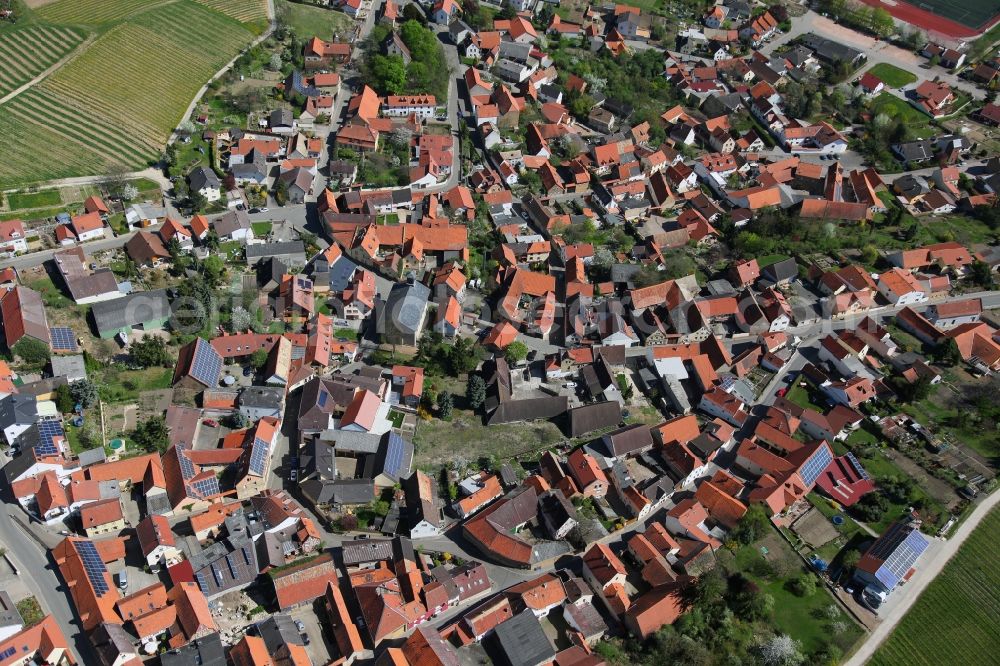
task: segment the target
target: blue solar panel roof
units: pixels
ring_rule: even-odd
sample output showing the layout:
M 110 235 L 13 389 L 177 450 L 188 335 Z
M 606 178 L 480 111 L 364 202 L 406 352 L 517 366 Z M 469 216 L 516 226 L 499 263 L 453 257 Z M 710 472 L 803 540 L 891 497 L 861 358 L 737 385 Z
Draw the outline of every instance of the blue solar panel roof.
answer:
M 50 329 L 50 335 L 52 342 L 52 348 L 56 351 L 67 351 L 74 352 L 78 350 L 75 333 L 71 328 L 65 327 L 54 327 Z
M 264 476 L 268 458 L 270 454 L 270 445 L 263 439 L 256 437 L 251 448 L 249 467 L 250 472 L 258 476 Z
M 101 596 L 109 591 L 109 587 L 107 583 L 105 575 L 107 571 L 105 564 L 99 555 L 94 544 L 90 541 L 75 541 L 75 547 L 82 561 L 87 576 L 97 595 Z
M 406 451 L 406 443 L 401 436 L 394 432 L 390 432 L 388 439 L 384 470 L 388 474 L 392 476 L 399 476 Z
M 214 348 L 206 341 L 199 338 L 196 342 L 190 375 L 206 386 L 213 386 L 217 385 L 222 368 L 222 358 Z
M 35 448 L 36 453 L 40 455 L 57 455 L 59 452 L 59 447 L 55 439 L 65 437 L 65 433 L 60 422 L 56 420 L 43 420 L 37 423 L 40 436 L 39 443 Z
M 183 479 L 188 480 L 195 476 L 196 472 L 193 464 L 187 455 L 185 448 L 179 444 L 176 447 L 176 455 L 181 471 Z

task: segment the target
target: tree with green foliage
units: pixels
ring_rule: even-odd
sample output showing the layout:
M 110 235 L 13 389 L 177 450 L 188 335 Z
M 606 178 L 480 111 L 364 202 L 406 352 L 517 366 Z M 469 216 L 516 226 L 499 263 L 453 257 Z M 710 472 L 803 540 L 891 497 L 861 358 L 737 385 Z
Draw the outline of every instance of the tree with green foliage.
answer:
M 133 364 L 141 368 L 160 367 L 169 367 L 173 361 L 165 342 L 161 337 L 145 335 L 140 339 L 133 341 L 128 348 L 130 358 Z
M 268 360 L 268 352 L 262 348 L 254 351 L 250 358 L 250 364 L 256 371 L 262 369 Z
M 452 394 L 447 391 L 442 391 L 439 395 L 437 400 L 439 415 L 442 420 L 449 421 L 452 417 L 454 405 L 454 400 Z
M 986 263 L 980 260 L 975 260 L 970 266 L 970 280 L 975 284 L 985 290 L 992 290 L 995 286 L 995 281 L 994 274 L 990 266 Z
M 814 595 L 817 589 L 817 579 L 814 574 L 806 572 L 799 575 L 789 582 L 789 589 L 796 595 L 800 597 L 808 597 Z
M 515 340 L 504 349 L 504 354 L 505 358 L 509 363 L 514 364 L 520 363 L 522 361 L 527 357 L 529 350 L 526 344 L 518 340 Z
M 933 353 L 938 363 L 947 366 L 956 366 L 962 363 L 963 359 L 961 352 L 954 338 L 947 338 L 933 349 Z
M 240 429 L 249 427 L 252 424 L 250 420 L 243 412 L 237 411 L 231 414 L 226 418 L 225 423 L 228 427 L 235 429 Z
M 737 543 L 744 545 L 752 544 L 764 536 L 770 530 L 770 518 L 761 504 L 752 503 L 737 525 L 730 533 L 729 537 Z
M 288 182 L 284 180 L 278 179 L 275 184 L 273 196 L 276 203 L 280 206 L 285 206 L 288 201 Z
M 130 439 L 134 442 L 141 448 L 147 451 L 161 453 L 165 452 L 169 445 L 169 432 L 167 428 L 164 415 L 152 417 L 139 423 L 136 428 L 130 434 Z
M 76 381 L 69 385 L 72 399 L 75 404 L 79 404 L 85 409 L 95 405 L 99 399 L 99 395 L 98 386 L 91 380 L 86 378 L 81 380 Z
M 888 37 L 895 33 L 896 29 L 895 23 L 891 14 L 885 8 L 879 7 L 874 9 L 871 15 L 870 23 L 872 31 L 881 37 Z
M 226 269 L 225 264 L 221 258 L 215 255 L 210 255 L 201 263 L 201 270 L 209 286 L 212 288 L 219 286 L 224 280 L 226 273 Z
M 401 57 L 397 55 L 390 56 L 379 54 L 373 57 L 371 63 L 372 87 L 381 93 L 397 95 L 405 91 L 407 83 L 407 70 Z
M 480 361 L 482 348 L 473 338 L 464 338 L 460 337 L 455 340 L 454 345 L 448 349 L 447 358 L 447 365 L 452 376 L 457 376 L 468 373 L 476 369 Z
M 863 522 L 878 522 L 889 508 L 889 501 L 880 490 L 877 490 L 866 494 L 856 503 L 851 508 L 851 512 L 855 515 Z
M 25 363 L 34 366 L 44 365 L 50 359 L 50 350 L 47 344 L 35 338 L 25 335 L 12 346 L 11 351 L 15 356 Z
M 482 376 L 475 374 L 471 374 L 467 383 L 466 398 L 470 407 L 475 410 L 484 404 L 486 399 L 486 383 Z
M 62 414 L 67 414 L 73 412 L 76 403 L 73 398 L 68 384 L 62 384 L 57 389 L 55 403 L 59 412 Z

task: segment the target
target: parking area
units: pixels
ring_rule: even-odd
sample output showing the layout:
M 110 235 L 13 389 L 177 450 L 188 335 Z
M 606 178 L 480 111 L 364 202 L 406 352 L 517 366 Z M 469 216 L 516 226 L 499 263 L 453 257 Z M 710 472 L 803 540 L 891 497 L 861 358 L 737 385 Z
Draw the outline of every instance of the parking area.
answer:
M 331 663 L 335 657 L 339 656 L 339 651 L 335 645 L 331 645 L 317 613 L 324 613 L 322 606 L 322 596 L 314 606 L 306 606 L 292 610 L 289 614 L 296 623 L 301 623 L 301 627 L 297 626 L 302 634 L 308 638 L 308 643 L 305 647 L 313 664 L 322 664 Z

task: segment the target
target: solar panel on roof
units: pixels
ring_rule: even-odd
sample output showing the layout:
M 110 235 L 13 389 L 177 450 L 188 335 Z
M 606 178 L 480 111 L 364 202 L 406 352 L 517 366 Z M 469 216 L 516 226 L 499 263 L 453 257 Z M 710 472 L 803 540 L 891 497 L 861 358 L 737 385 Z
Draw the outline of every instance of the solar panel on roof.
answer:
M 213 477 L 211 478 L 203 479 L 196 482 L 192 485 L 193 489 L 203 498 L 219 494 L 220 490 L 217 478 Z
M 389 437 L 386 456 L 385 467 L 385 472 L 391 475 L 398 475 L 400 467 L 402 463 L 405 451 L 405 443 L 401 437 L 393 433 Z
M 110 591 L 105 577 L 107 570 L 93 543 L 89 541 L 75 541 L 75 547 L 81 559 L 87 576 L 98 597 Z
M 57 455 L 59 452 L 59 447 L 56 442 L 56 438 L 64 438 L 65 434 L 60 422 L 56 420 L 43 420 L 37 424 L 40 436 L 39 440 L 39 444 L 35 446 L 35 452 L 40 455 L 44 456 L 49 455 Z
M 218 568 L 214 563 L 211 567 L 212 572 L 218 586 L 222 587 L 223 583 L 223 577 L 221 572 Z
M 264 476 L 266 465 L 270 452 L 269 444 L 260 437 L 255 438 L 251 448 L 251 453 L 249 467 L 250 472 L 258 476 Z
M 181 471 L 183 479 L 188 480 L 195 475 L 194 465 L 188 457 L 186 451 L 182 445 L 176 445 L 176 455 Z
M 54 327 L 50 329 L 50 334 L 53 350 L 58 351 L 67 351 L 74 352 L 78 350 L 75 333 L 71 328 L 65 327 Z
M 204 577 L 203 572 L 199 571 L 195 575 L 196 580 L 203 594 L 208 594 L 209 590 Z
M 218 381 L 222 365 L 222 360 L 209 343 L 199 338 L 196 343 L 191 370 L 191 376 L 206 386 L 214 386 Z

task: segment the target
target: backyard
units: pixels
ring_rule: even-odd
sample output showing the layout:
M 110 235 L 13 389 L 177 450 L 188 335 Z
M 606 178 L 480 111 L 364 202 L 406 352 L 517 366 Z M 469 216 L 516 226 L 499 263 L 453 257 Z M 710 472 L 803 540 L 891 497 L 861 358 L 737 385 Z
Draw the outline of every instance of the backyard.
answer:
M 552 447 L 565 439 L 557 427 L 546 421 L 539 421 L 528 424 L 523 423 L 485 426 L 480 415 L 469 410 L 455 408 L 451 422 L 435 418 L 429 421 L 418 421 L 414 437 L 415 457 L 414 466 L 422 469 L 437 468 L 462 456 L 467 461 L 474 461 L 481 457 L 499 456 L 502 460 Z
M 759 586 L 761 591 L 774 597 L 774 607 L 772 623 L 775 628 L 801 643 L 803 653 L 808 654 L 833 645 L 843 654 L 847 654 L 862 635 L 862 630 L 847 614 L 842 611 L 821 583 L 814 592 L 801 596 L 793 592 L 793 581 L 806 571 L 805 564 L 778 532 L 770 530 L 763 538 L 753 544 L 739 548 L 734 555 L 724 550 L 720 550 L 720 564 L 729 572 L 740 572 Z

